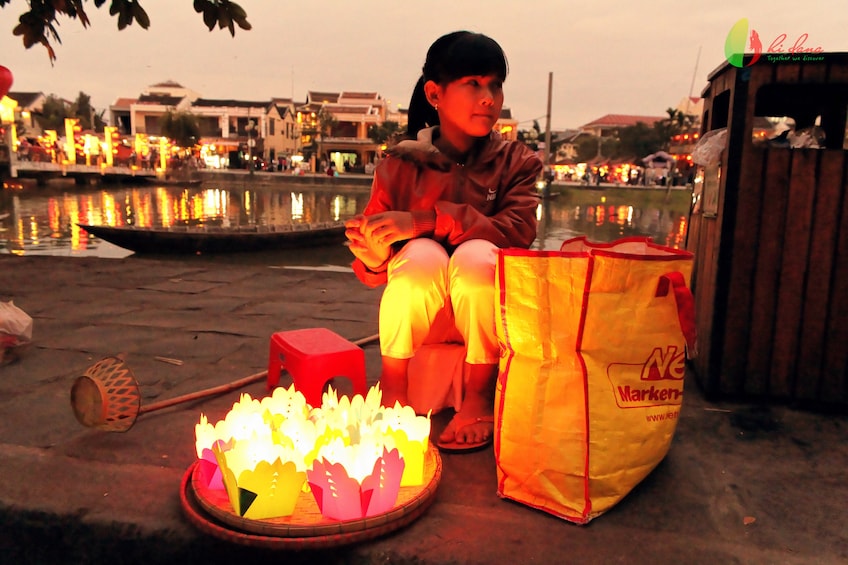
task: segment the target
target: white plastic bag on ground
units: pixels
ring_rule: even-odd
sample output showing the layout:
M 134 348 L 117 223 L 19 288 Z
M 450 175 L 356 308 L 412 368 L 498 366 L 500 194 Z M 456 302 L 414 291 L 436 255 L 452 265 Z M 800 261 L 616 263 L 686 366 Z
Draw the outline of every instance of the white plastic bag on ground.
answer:
M 31 343 L 33 324 L 32 318 L 22 310 L 10 302 L 0 302 L 0 364 L 16 359 L 19 349 Z

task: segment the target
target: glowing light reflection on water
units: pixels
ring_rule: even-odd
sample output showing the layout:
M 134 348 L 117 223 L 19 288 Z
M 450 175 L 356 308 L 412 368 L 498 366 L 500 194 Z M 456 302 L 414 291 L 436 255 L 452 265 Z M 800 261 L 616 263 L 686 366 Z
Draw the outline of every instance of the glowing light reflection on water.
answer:
M 269 184 L 246 188 L 244 183 L 205 183 L 195 187 L 131 186 L 65 187 L 61 189 L 38 187 L 0 192 L 0 253 L 36 255 L 124 258 L 133 253 L 89 235 L 77 224 L 133 225 L 144 227 L 183 225 L 239 226 L 323 222 L 351 217 L 363 209 L 369 197 L 368 186 L 342 186 L 334 187 Z M 651 236 L 657 243 L 684 248 L 689 214 L 690 194 L 688 190 L 631 189 L 570 187 L 554 186 L 555 197 L 540 203 L 536 213 L 539 223 L 538 237 L 531 248 L 553 250 L 568 238 L 583 235 L 594 241 L 605 242 L 628 236 Z M 228 257 L 232 260 L 280 261 L 292 265 L 348 265 L 352 256 L 342 245 L 331 249 L 312 249 L 304 252 L 290 251 L 247 257 Z

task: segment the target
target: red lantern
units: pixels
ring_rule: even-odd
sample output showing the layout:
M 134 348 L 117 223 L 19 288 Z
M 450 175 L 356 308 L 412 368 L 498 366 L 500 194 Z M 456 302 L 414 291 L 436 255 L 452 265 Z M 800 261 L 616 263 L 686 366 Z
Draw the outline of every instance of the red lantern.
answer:
M 0 66 L 0 98 L 4 97 L 8 92 L 12 85 L 13 81 L 13 77 L 11 71 L 7 68 L 3 66 Z

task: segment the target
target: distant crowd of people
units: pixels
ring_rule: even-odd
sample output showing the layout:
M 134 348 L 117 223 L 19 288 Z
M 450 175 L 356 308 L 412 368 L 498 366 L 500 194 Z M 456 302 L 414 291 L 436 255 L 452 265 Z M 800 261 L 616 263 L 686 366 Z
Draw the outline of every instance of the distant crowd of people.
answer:
M 30 140 L 24 137 L 20 139 L 17 150 L 17 157 L 19 161 L 51 162 L 52 158 L 51 153 L 39 144 L 37 140 Z
M 68 161 L 65 151 L 65 142 L 61 138 L 46 148 L 38 139 L 30 137 L 20 137 L 16 152 L 18 161 L 54 163 L 64 163 Z M 157 169 L 160 165 L 160 154 L 157 147 L 138 153 L 133 146 L 122 144 L 115 149 L 112 162 L 114 166 L 135 167 L 144 170 Z M 279 155 L 271 159 L 265 159 L 260 156 L 253 156 L 253 170 L 267 172 L 283 172 L 301 176 L 311 171 L 310 163 L 294 159 L 289 155 Z M 372 174 L 376 165 L 368 162 L 364 167 L 359 167 L 355 158 L 343 159 L 339 164 L 334 160 L 321 160 L 316 169 L 330 176 L 337 176 L 341 173 L 359 173 Z M 206 169 L 207 165 L 200 155 L 193 153 L 168 157 L 167 169 Z M 77 150 L 76 163 L 102 166 L 106 157 L 99 147 L 92 146 L 88 155 Z M 249 168 L 251 163 L 245 158 L 236 163 L 225 158 L 221 162 L 221 166 Z

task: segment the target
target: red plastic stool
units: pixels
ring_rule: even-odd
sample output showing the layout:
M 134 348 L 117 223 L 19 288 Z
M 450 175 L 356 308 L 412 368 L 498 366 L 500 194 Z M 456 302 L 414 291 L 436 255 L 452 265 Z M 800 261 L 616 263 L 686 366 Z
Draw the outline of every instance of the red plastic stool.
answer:
M 322 404 L 322 397 L 325 384 L 334 377 L 347 377 L 353 385 L 354 394 L 367 395 L 367 388 L 364 351 L 358 346 L 328 329 L 322 328 L 306 329 L 277 332 L 271 335 L 269 361 L 267 375 L 267 387 L 269 391 L 278 385 L 281 371 L 284 367 L 292 377 L 295 388 L 302 393 L 311 406 L 318 407 Z

